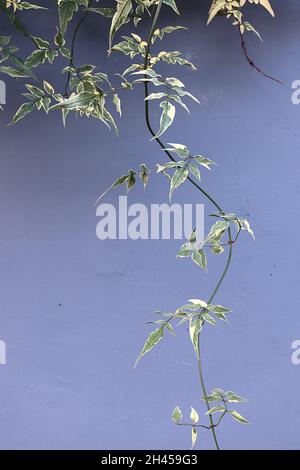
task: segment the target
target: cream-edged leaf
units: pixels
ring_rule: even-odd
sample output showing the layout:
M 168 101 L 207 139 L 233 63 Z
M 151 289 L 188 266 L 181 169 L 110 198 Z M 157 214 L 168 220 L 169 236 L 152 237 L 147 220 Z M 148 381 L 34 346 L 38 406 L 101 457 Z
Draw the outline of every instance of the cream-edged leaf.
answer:
M 150 333 L 144 345 L 142 350 L 135 363 L 135 367 L 136 367 L 141 358 L 148 352 L 152 350 L 152 349 L 156 344 L 160 342 L 164 335 L 164 331 L 163 327 L 160 327 Z
M 175 106 L 168 101 L 162 101 L 159 106 L 163 109 L 160 120 L 160 128 L 156 135 L 150 140 L 154 140 L 155 138 L 159 138 L 171 125 L 173 121 L 175 116 L 176 110 Z

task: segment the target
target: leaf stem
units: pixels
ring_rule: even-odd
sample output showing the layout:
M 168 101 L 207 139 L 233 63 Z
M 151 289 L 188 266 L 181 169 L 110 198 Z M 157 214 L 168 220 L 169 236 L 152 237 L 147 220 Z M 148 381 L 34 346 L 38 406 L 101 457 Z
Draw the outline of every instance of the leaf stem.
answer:
M 210 407 L 209 402 L 207 398 L 206 386 L 205 385 L 203 374 L 201 359 L 200 348 L 200 336 L 199 334 L 198 343 L 198 361 L 197 359 L 198 364 L 198 368 L 200 380 L 204 396 L 204 398 L 207 408 L 208 411 L 210 411 Z M 210 414 L 209 413 L 209 418 L 211 426 L 211 429 L 213 437 L 216 447 L 217 450 L 221 450 L 220 449 L 218 441 L 216 434 L 215 427 L 212 415 Z

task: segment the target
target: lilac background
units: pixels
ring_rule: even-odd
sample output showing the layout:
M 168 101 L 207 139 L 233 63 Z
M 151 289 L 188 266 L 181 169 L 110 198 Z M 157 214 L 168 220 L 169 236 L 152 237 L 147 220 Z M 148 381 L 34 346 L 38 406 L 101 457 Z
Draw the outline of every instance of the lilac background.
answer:
M 124 118 L 120 123 L 121 135 L 118 139 L 97 121 L 71 118 L 65 130 L 58 114 L 34 114 L 10 129 L 4 126 L 21 101 L 22 83 L 7 79 L 7 111 L 1 114 L 0 212 L 1 216 L 0 245 L 1 320 L 0 337 L 7 343 L 7 366 L 0 366 L 0 448 L 5 449 L 94 449 L 171 449 L 190 448 L 189 429 L 179 429 L 169 421 L 172 409 L 178 403 L 188 415 L 190 404 L 199 410 L 199 383 L 193 351 L 185 328 L 179 329 L 175 338 L 168 337 L 134 370 L 132 365 L 148 331 L 145 323 L 156 309 L 171 311 L 192 297 L 207 298 L 226 259 L 209 257 L 209 276 L 187 261 L 175 259 L 179 241 L 101 241 L 96 238 L 95 200 L 114 178 L 136 165 L 137 160 L 151 166 L 164 160 L 160 150 L 149 139 L 142 117 L 143 99 L 141 89 L 124 96 Z M 238 408 L 251 420 L 251 426 L 243 426 L 227 418 L 218 434 L 223 449 L 299 449 L 299 401 L 300 367 L 291 364 L 291 342 L 300 338 L 299 309 L 299 146 L 300 107 L 291 104 L 291 82 L 300 78 L 300 59 L 299 1 L 273 1 L 277 16 L 274 21 L 263 9 L 249 9 L 251 19 L 263 34 L 264 45 L 248 35 L 249 52 L 259 66 L 284 81 L 282 87 L 263 78 L 250 69 L 242 55 L 236 31 L 220 18 L 206 29 L 205 18 L 209 2 L 189 2 L 189 9 L 181 19 L 164 17 L 162 22 L 188 25 L 192 30 L 174 34 L 172 43 L 194 61 L 199 68 L 197 72 L 174 68 L 174 72 L 203 103 L 200 107 L 191 103 L 191 118 L 179 109 L 174 126 L 165 139 L 189 144 L 192 151 L 205 154 L 220 163 L 210 174 L 203 174 L 203 185 L 227 209 L 248 217 L 256 231 L 256 243 L 244 233 L 235 252 L 231 270 L 216 301 L 233 308 L 231 325 L 205 329 L 202 348 L 207 388 L 220 386 L 248 397 L 249 403 Z M 98 62 L 102 71 L 117 72 L 129 62 L 116 54 L 108 61 L 99 51 L 106 41 L 105 20 L 91 15 L 80 32 L 81 48 L 77 55 L 77 63 Z M 146 194 L 139 189 L 132 191 L 129 202 L 160 203 L 167 200 L 167 187 L 153 174 Z M 175 195 L 175 202 L 203 202 L 193 187 L 187 185 Z M 39 23 L 34 25 L 37 36 L 52 33 L 51 25 L 38 12 Z M 212 448 L 212 437 L 204 431 L 198 441 L 201 448 Z M 106 199 L 117 204 L 119 192 L 114 192 Z M 206 203 L 206 214 L 213 209 Z

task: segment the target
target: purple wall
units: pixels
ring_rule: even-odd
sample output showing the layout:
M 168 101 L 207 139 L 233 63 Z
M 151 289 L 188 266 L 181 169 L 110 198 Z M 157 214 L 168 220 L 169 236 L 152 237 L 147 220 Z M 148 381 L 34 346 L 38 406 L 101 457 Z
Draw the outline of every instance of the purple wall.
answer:
M 177 403 L 188 413 L 190 404 L 199 410 L 199 383 L 193 351 L 185 328 L 180 329 L 174 338 L 169 337 L 142 361 L 135 371 L 132 366 L 148 331 L 145 323 L 156 309 L 171 311 L 192 297 L 206 298 L 215 283 L 225 258 L 209 258 L 209 276 L 187 261 L 175 259 L 179 241 L 99 241 L 95 233 L 97 221 L 94 204 L 97 197 L 114 179 L 139 161 L 151 166 L 164 160 L 161 152 L 149 138 L 142 118 L 143 98 L 141 89 L 124 97 L 124 119 L 120 122 L 121 136 L 117 138 L 97 121 L 70 118 L 67 129 L 62 128 L 59 114 L 34 114 L 10 129 L 4 126 L 21 101 L 22 84 L 7 79 L 7 108 L 1 115 L 0 206 L 1 223 L 0 238 L 0 338 L 7 344 L 7 365 L 0 365 L 0 449 L 78 449 L 171 449 L 190 448 L 190 432 L 172 425 L 169 414 Z M 219 433 L 222 449 L 299 449 L 299 401 L 300 367 L 291 363 L 292 341 L 300 339 L 299 302 L 299 210 L 300 176 L 299 149 L 300 107 L 291 103 L 291 83 L 300 77 L 299 43 L 299 1 L 273 1 L 277 16 L 274 20 L 262 10 L 252 18 L 264 39 L 264 45 L 249 36 L 249 51 L 258 65 L 285 82 L 280 86 L 263 78 L 250 69 L 242 55 L 236 31 L 220 18 L 206 29 L 205 16 L 209 2 L 177 21 L 191 28 L 190 32 L 179 32 L 172 37 L 178 47 L 197 64 L 198 72 L 173 68 L 193 93 L 202 99 L 202 106 L 191 104 L 191 118 L 179 109 L 175 124 L 164 140 L 186 143 L 196 152 L 202 153 L 220 163 L 210 174 L 203 174 L 203 185 L 226 209 L 248 217 L 255 229 L 256 243 L 244 234 L 235 252 L 232 268 L 216 301 L 233 308 L 231 324 L 205 329 L 202 348 L 207 386 L 231 389 L 248 398 L 249 403 L 238 408 L 252 421 L 247 427 L 226 419 Z M 98 32 L 101 19 L 90 16 L 80 34 L 82 45 L 77 62 L 102 61 L 98 48 L 105 43 L 105 31 Z M 167 201 L 167 188 L 160 177 L 153 176 L 145 194 L 139 188 L 130 193 L 129 202 L 158 203 Z M 174 196 L 174 202 L 202 202 L 193 187 L 187 185 Z M 101 71 L 117 72 L 127 61 L 116 55 L 102 64 Z M 204 431 L 198 441 L 201 448 L 212 448 L 212 437 Z M 40 35 L 50 33 L 50 24 L 40 22 Z M 105 201 L 117 203 L 119 192 L 113 192 Z M 164 18 L 165 25 L 177 19 Z M 206 214 L 213 209 L 205 203 Z

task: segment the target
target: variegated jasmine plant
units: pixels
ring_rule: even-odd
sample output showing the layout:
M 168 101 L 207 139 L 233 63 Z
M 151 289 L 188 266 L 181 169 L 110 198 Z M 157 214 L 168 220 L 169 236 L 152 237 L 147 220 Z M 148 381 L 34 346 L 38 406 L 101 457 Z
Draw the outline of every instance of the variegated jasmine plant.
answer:
M 201 340 L 207 325 L 215 325 L 220 321 L 227 322 L 230 315 L 230 309 L 214 302 L 230 266 L 234 246 L 243 231 L 255 237 L 247 220 L 233 213 L 226 212 L 202 187 L 202 171 L 211 170 L 215 164 L 212 160 L 200 154 L 194 154 L 183 142 L 166 144 L 160 139 L 173 123 L 178 105 L 189 113 L 188 102 L 199 102 L 185 87 L 184 83 L 171 72 L 172 66 L 184 66 L 196 71 L 195 66 L 177 50 L 165 51 L 161 45 L 165 36 L 187 28 L 179 25 L 160 28 L 159 18 L 162 8 L 170 8 L 176 18 L 179 14 L 175 0 L 55 0 L 49 8 L 57 8 L 57 24 L 53 26 L 53 36 L 45 38 L 38 37 L 28 30 L 24 23 L 23 12 L 46 15 L 49 2 L 40 1 L 38 5 L 19 0 L 0 0 L 1 21 L 5 18 L 32 44 L 32 53 L 25 58 L 13 36 L 0 36 L 0 73 L 25 79 L 24 101 L 11 120 L 12 125 L 36 109 L 47 113 L 59 110 L 65 125 L 69 113 L 96 118 L 110 128 L 118 129 L 112 106 L 121 117 L 121 92 L 130 92 L 135 86 L 143 86 L 145 95 L 144 104 L 145 122 L 153 141 L 159 145 L 166 159 L 157 164 L 156 173 L 164 175 L 169 186 L 169 197 L 186 182 L 191 183 L 214 207 L 213 217 L 217 219 L 203 241 L 197 240 L 195 229 L 187 241 L 179 249 L 177 256 L 181 258 L 189 258 L 203 270 L 207 269 L 207 252 L 225 256 L 225 265 L 216 286 L 208 299 L 191 299 L 171 313 L 156 312 L 155 326 L 148 336 L 136 363 L 163 339 L 166 332 L 172 334 L 179 325 L 188 325 L 189 335 L 195 354 L 204 404 L 206 408 L 205 416 L 200 419 L 200 404 L 192 408 L 188 420 L 184 419 L 179 405 L 173 410 L 172 418 L 177 425 L 190 427 L 194 447 L 199 429 L 207 430 L 211 433 L 216 449 L 220 448 L 216 430 L 227 415 L 242 423 L 248 422 L 236 409 L 235 405 L 246 401 L 234 392 L 217 388 L 208 392 L 205 384 L 202 367 Z M 95 64 L 76 64 L 74 56 L 78 31 L 88 15 L 97 15 L 100 21 L 107 24 L 108 36 L 108 54 L 124 54 L 131 61 L 125 71 L 121 70 L 117 76 L 110 77 Z M 270 14 L 275 15 L 268 0 L 213 0 L 208 15 L 208 24 L 217 16 L 224 16 L 229 19 L 237 30 L 240 37 L 243 51 L 250 65 L 266 76 L 249 58 L 244 38 L 245 32 L 255 33 L 260 40 L 259 32 L 244 18 L 244 8 L 248 3 L 263 6 Z M 149 178 L 149 170 L 145 163 L 138 169 L 132 169 L 114 181 L 109 189 L 125 185 L 128 191 L 136 184 L 137 175 L 146 188 Z M 64 69 L 58 71 L 66 75 L 65 86 L 61 89 L 41 76 L 44 62 L 48 62 L 56 67 L 58 56 L 65 61 Z M 152 126 L 150 118 L 150 103 L 158 103 L 161 110 L 160 122 Z M 128 29 L 131 24 L 134 31 L 116 40 L 116 34 L 126 23 Z M 159 69 L 161 63 L 170 64 L 170 72 L 166 78 Z M 72 29 L 71 41 L 67 41 L 66 31 Z

